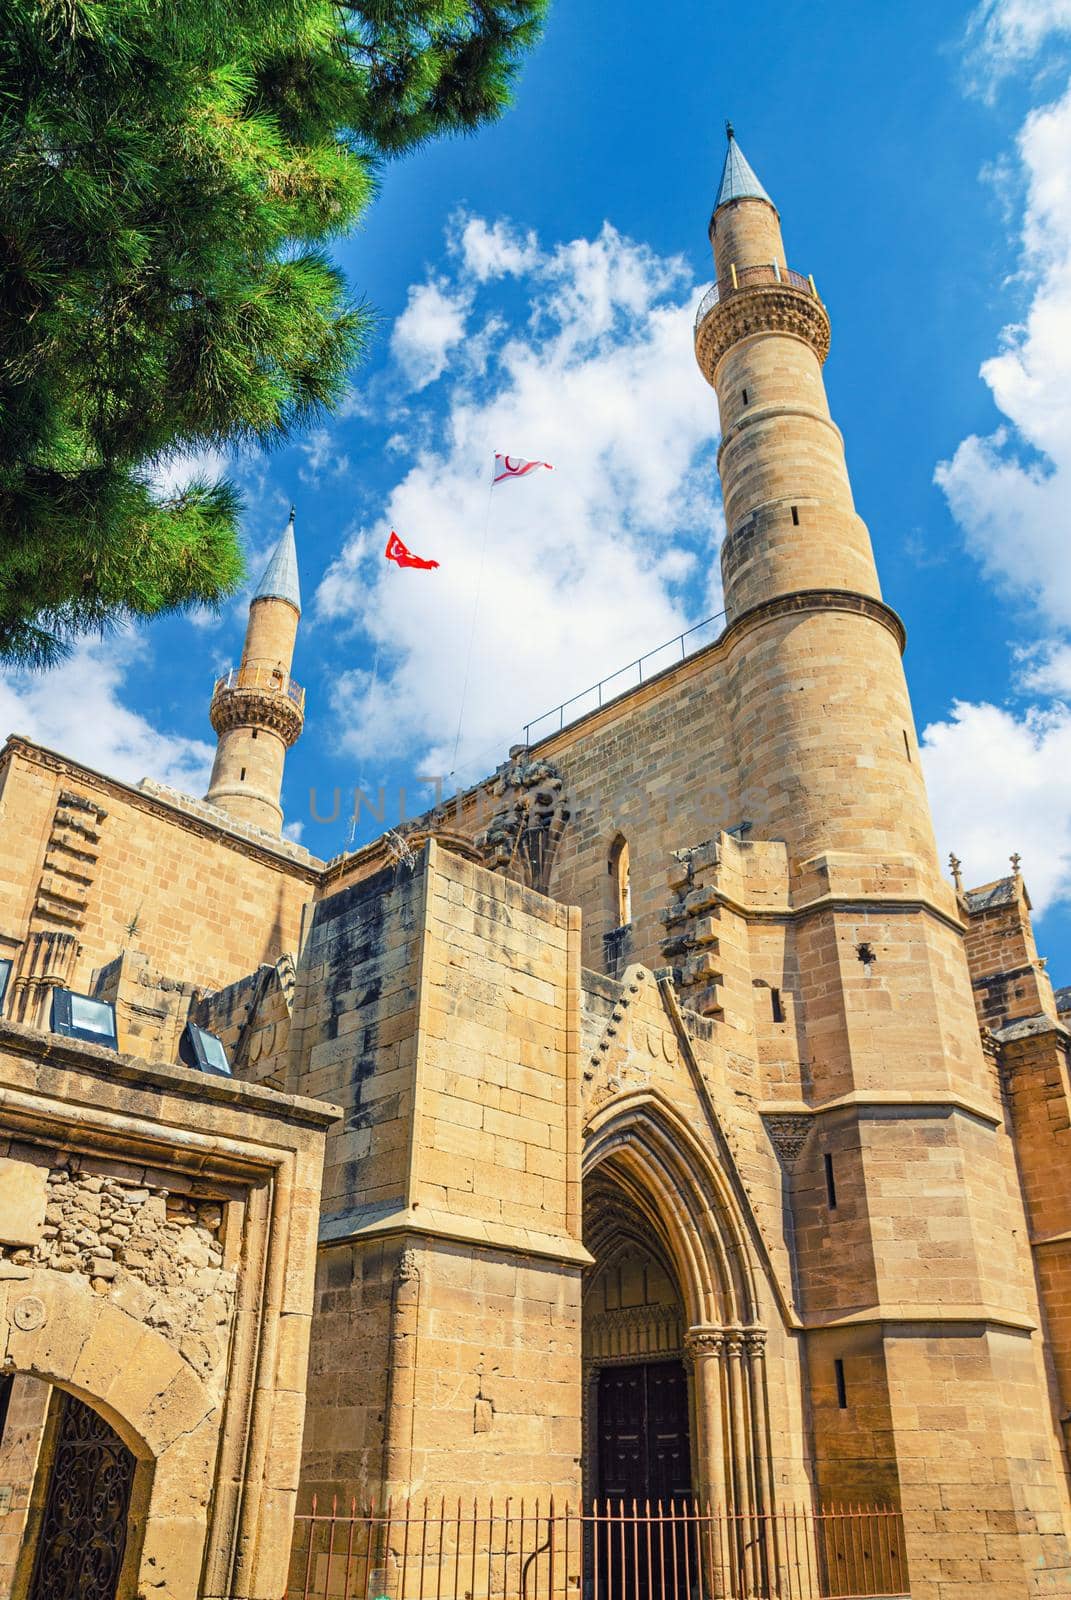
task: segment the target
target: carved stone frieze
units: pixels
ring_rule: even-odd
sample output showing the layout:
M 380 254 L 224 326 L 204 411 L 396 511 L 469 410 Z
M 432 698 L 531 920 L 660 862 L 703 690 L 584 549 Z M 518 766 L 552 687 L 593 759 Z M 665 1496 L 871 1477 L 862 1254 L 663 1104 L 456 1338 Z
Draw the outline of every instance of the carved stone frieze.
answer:
M 807 1113 L 767 1113 L 762 1119 L 768 1135 L 783 1166 L 789 1171 L 793 1169 L 813 1124 L 813 1118 Z
M 773 331 L 795 335 L 812 345 L 820 362 L 824 363 L 830 349 L 830 324 L 828 314 L 820 301 L 809 293 L 784 284 L 770 284 L 743 289 L 722 299 L 711 308 L 696 330 L 695 343 L 698 362 L 708 381 L 713 384 L 717 366 L 728 350 L 740 340 L 751 335 Z

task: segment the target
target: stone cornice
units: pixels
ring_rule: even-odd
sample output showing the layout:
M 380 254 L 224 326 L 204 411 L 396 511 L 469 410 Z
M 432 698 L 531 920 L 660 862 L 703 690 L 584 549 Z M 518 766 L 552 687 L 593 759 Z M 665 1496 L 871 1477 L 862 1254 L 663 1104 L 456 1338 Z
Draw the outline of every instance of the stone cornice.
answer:
M 814 1105 L 799 1101 L 768 1101 L 759 1103 L 757 1110 L 760 1118 L 818 1117 L 847 1109 L 899 1109 L 939 1114 L 952 1111 L 967 1115 L 994 1127 L 1000 1126 L 1003 1120 L 1000 1112 L 995 1108 L 952 1091 L 942 1092 L 899 1090 L 856 1090 Z
M 844 443 L 843 434 L 833 419 L 814 407 L 783 404 L 762 406 L 755 405 L 722 435 L 717 454 L 717 464 L 719 475 L 721 474 L 723 452 L 752 425 L 786 417 L 804 417 L 830 431 L 843 449 Z M 771 502 L 759 502 L 758 506 L 751 507 L 754 511 Z M 731 530 L 729 537 L 738 530 Z M 783 504 L 783 497 L 778 498 Z
M 328 1128 L 343 1115 L 339 1106 L 307 1096 L 294 1096 L 239 1079 L 206 1074 L 179 1064 L 150 1061 L 94 1044 L 0 1019 L 0 1054 L 31 1060 L 37 1067 L 80 1072 L 115 1083 L 120 1082 L 135 1090 L 161 1092 L 197 1102 L 257 1111 L 287 1121 Z M 0 1087 L 0 1106 L 10 1106 L 9 1089 Z
M 811 294 L 783 283 L 758 285 L 736 291 L 713 305 L 696 329 L 695 346 L 697 360 L 707 381 L 714 387 L 718 364 L 732 347 L 747 337 L 772 333 L 794 336 L 811 345 L 820 363 L 824 363 L 830 349 L 830 321 L 824 305 Z
M 165 789 L 164 785 L 142 788 L 105 775 L 17 734 L 11 734 L 0 751 L 0 769 L 14 757 L 88 787 L 96 793 L 107 795 L 135 809 L 161 818 L 189 833 L 205 838 L 211 838 L 242 855 L 274 868 L 287 871 L 314 886 L 319 882 L 323 864 L 319 859 L 286 841 L 280 841 L 275 848 L 267 837 L 263 841 L 250 837 L 239 824 L 220 813 L 219 820 L 202 815 L 201 811 L 209 809 L 204 802 L 177 793 L 174 801 L 158 791 Z
M 593 729 L 610 724 L 633 703 L 647 701 L 664 689 L 684 681 L 723 660 L 743 635 L 753 628 L 782 615 L 830 610 L 871 617 L 892 632 L 902 652 L 906 646 L 906 631 L 899 616 L 880 600 L 849 590 L 805 590 L 778 597 L 748 610 L 732 621 L 716 639 L 679 662 L 674 663 L 581 716 L 564 728 L 553 731 L 531 745 L 530 754 L 564 752 Z
M 1019 1312 L 985 1303 L 976 1304 L 895 1302 L 880 1302 L 850 1311 L 809 1316 L 803 1319 L 802 1328 L 807 1332 L 875 1324 L 899 1324 L 908 1326 L 927 1323 L 952 1324 L 994 1325 L 1029 1333 L 1037 1330 L 1037 1321 Z
M 799 905 L 752 906 L 736 900 L 718 889 L 712 892 L 718 904 L 752 922 L 785 922 L 800 921 L 829 910 L 859 910 L 862 914 L 878 908 L 886 913 L 927 914 L 962 935 L 964 925 L 932 902 L 920 896 L 900 896 L 880 894 L 830 893 L 820 895 Z
M 355 1207 L 323 1216 L 320 1223 L 319 1248 L 401 1235 L 445 1239 L 495 1251 L 504 1251 L 523 1256 L 538 1256 L 581 1267 L 591 1266 L 595 1260 L 581 1242 L 566 1235 L 558 1235 L 441 1212 L 419 1205 L 406 1206 L 400 1202 L 383 1206 Z
M 733 649 L 741 637 L 772 621 L 784 616 L 823 611 L 837 611 L 864 616 L 886 628 L 896 640 L 902 655 L 906 647 L 906 629 L 898 614 L 882 600 L 856 591 L 814 589 L 796 591 L 770 599 L 748 609 L 729 622 L 717 642 L 727 653 Z

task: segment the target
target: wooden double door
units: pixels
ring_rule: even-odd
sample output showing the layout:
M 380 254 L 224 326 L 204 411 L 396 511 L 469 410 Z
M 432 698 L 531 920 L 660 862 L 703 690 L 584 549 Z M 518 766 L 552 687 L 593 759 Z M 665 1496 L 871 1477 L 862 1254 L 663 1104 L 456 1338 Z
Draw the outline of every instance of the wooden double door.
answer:
M 689 1500 L 692 1492 L 688 1386 L 682 1362 L 675 1360 L 603 1367 L 597 1389 L 598 1486 L 599 1518 L 593 1529 L 596 1546 L 593 1563 L 600 1600 L 648 1600 L 684 1596 L 687 1561 L 684 1550 L 685 1526 L 667 1526 L 660 1519 Z

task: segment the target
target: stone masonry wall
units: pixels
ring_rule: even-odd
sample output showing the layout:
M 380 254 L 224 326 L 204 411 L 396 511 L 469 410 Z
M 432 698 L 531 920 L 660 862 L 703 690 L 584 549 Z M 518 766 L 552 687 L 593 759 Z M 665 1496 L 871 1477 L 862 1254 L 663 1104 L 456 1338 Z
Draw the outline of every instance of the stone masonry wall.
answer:
M 292 1070 L 295 1084 L 340 1100 L 347 1115 L 328 1149 L 302 1491 L 329 1485 L 349 1495 L 479 1493 L 504 1483 L 521 1492 L 577 1492 L 580 1449 L 580 1267 L 576 1082 L 578 951 L 576 914 L 429 843 L 420 857 L 340 888 L 317 905 L 298 973 Z
M 261 961 L 272 961 L 298 946 L 303 914 L 316 875 L 313 868 L 167 806 L 160 801 L 24 744 L 8 745 L 0 781 L 0 948 L 11 954 L 25 936 L 33 916 L 61 789 L 85 793 L 106 813 L 95 848 L 97 855 L 76 930 L 78 952 L 69 981 L 87 991 L 94 971 L 114 959 L 123 949 L 134 946 L 153 970 L 192 985 L 214 989 L 245 975 Z M 39 913 L 33 926 L 46 926 Z

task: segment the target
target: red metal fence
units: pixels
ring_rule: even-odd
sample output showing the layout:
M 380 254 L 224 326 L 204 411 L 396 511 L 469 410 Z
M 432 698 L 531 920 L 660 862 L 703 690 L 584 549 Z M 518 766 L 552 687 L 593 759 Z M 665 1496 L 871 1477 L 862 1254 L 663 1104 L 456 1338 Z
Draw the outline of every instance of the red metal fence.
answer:
M 768 1514 L 735 1515 L 687 1500 L 645 1505 L 603 1502 L 582 1510 L 511 1499 L 468 1506 L 442 1499 L 359 1511 L 355 1502 L 321 1511 L 314 1498 L 311 1512 L 297 1516 L 287 1600 L 760 1600 L 843 1600 L 906 1595 L 907 1587 L 900 1512 L 888 1508 L 855 1506 L 785 1507 Z

